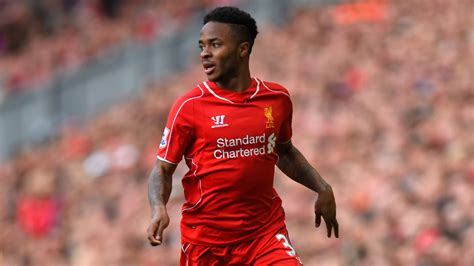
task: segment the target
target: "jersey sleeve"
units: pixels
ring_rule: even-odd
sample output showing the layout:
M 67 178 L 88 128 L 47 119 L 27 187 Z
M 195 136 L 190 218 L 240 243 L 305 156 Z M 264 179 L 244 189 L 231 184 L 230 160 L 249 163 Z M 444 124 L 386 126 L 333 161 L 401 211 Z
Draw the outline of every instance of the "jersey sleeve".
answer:
M 279 134 L 277 141 L 277 143 L 285 143 L 291 140 L 292 134 L 292 121 L 293 109 L 291 100 L 288 95 L 288 97 L 284 104 L 284 109 L 285 111 L 283 116 L 284 118 L 282 122 Z
M 193 138 L 194 126 L 194 119 L 192 109 L 193 103 L 191 101 L 180 99 L 173 106 L 170 111 L 166 125 L 163 132 L 162 139 L 161 139 L 157 154 L 157 158 L 163 161 L 174 164 L 178 164 L 181 160 L 186 150 L 191 143 Z

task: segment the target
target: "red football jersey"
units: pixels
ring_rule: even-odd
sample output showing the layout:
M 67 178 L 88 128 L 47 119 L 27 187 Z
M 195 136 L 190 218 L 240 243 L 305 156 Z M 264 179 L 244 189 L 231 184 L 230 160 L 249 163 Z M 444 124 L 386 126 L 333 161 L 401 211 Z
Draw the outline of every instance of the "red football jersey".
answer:
M 158 151 L 158 159 L 177 165 L 184 157 L 189 170 L 182 179 L 185 199 L 182 209 L 181 232 L 184 241 L 198 245 L 212 245 L 231 244 L 257 237 L 269 232 L 278 230 L 284 226 L 284 215 L 279 196 L 273 187 L 274 171 L 278 156 L 275 150 L 276 143 L 285 143 L 291 139 L 292 104 L 287 90 L 280 85 L 253 78 L 251 85 L 246 91 L 239 93 L 221 89 L 213 81 L 205 81 L 176 101 L 171 110 L 168 119 Z

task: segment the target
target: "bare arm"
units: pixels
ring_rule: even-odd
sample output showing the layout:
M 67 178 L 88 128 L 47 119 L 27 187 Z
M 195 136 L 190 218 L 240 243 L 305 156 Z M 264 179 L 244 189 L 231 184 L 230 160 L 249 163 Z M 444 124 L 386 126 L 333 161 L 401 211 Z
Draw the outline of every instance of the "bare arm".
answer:
M 149 178 L 148 189 L 148 196 L 151 212 L 152 219 L 147 231 L 150 244 L 154 246 L 159 245 L 162 243 L 164 229 L 169 225 L 169 217 L 167 213 L 166 205 L 169 199 L 172 189 L 172 176 L 176 168 L 176 165 L 157 160 L 156 164 L 152 170 Z
M 315 204 L 315 226 L 319 228 L 321 221 L 322 216 L 326 224 L 328 237 L 330 237 L 333 227 L 336 238 L 339 236 L 338 229 L 338 223 L 336 217 L 336 205 L 334 195 L 331 187 L 321 176 L 316 169 L 312 167 L 306 159 L 296 147 L 291 142 L 276 145 L 279 158 L 277 165 L 282 172 L 295 181 L 316 192 L 319 194 L 318 198 Z
M 330 186 L 321 176 L 309 163 L 306 159 L 296 147 L 292 145 L 291 141 L 284 144 L 277 144 L 277 150 L 279 157 L 277 164 L 278 168 L 286 175 L 295 181 L 314 191 L 315 192 L 319 193 L 322 191 L 331 190 Z

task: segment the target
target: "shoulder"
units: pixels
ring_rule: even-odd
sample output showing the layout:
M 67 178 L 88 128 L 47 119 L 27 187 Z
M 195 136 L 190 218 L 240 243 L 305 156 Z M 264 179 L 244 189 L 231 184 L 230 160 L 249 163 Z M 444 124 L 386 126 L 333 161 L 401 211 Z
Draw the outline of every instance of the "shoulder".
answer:
M 175 100 L 175 101 L 172 107 L 172 112 L 175 113 L 186 111 L 188 110 L 191 111 L 193 105 L 193 101 L 197 100 L 203 96 L 204 92 L 200 87 L 200 85 L 197 85 L 197 86 L 188 91 Z
M 176 106 L 184 105 L 189 102 L 191 102 L 200 98 L 203 96 L 204 92 L 201 88 L 202 87 L 201 85 L 197 85 L 197 86 L 188 91 L 177 99 L 174 104 Z
M 292 103 L 290 94 L 288 90 L 283 86 L 277 83 L 261 80 L 263 79 L 256 78 L 260 86 L 260 88 L 264 93 L 268 93 L 278 97 L 284 105 L 291 109 L 292 107 Z
M 272 93 L 281 94 L 281 95 L 285 95 L 289 98 L 290 98 L 290 94 L 288 90 L 283 86 L 277 83 L 263 80 L 259 78 L 256 78 L 256 79 L 262 88 L 262 90 Z
M 191 101 L 197 99 L 201 98 L 203 96 L 204 92 L 201 87 L 202 87 L 200 83 L 199 85 L 196 85 L 195 87 L 188 91 L 177 99 L 176 102 L 177 103 L 182 103 Z

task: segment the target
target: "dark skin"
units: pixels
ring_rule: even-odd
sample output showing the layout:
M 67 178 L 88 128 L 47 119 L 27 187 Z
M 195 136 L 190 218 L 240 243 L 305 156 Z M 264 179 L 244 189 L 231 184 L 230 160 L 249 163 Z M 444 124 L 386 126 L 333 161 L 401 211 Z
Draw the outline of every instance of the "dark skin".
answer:
M 315 226 L 320 227 L 322 217 L 324 220 L 326 225 L 328 238 L 330 238 L 333 230 L 336 238 L 339 237 L 338 223 L 336 217 L 336 207 L 335 198 L 331 187 L 321 176 L 316 169 L 312 167 L 306 159 L 296 147 L 289 141 L 288 143 L 280 144 L 276 146 L 279 157 L 277 164 L 277 166 L 282 172 L 293 180 L 318 193 L 318 198 L 315 203 L 314 209 L 315 213 Z
M 207 64 L 215 65 L 215 70 L 211 73 L 206 75 L 208 79 L 215 82 L 219 87 L 236 92 L 241 92 L 247 89 L 251 83 L 251 79 L 249 67 L 249 42 L 239 42 L 236 34 L 228 24 L 214 22 L 210 22 L 202 27 L 200 38 L 198 43 L 201 50 L 200 56 L 205 70 Z
M 202 27 L 199 43 L 201 51 L 200 56 L 208 79 L 215 82 L 221 88 L 236 92 L 245 91 L 251 84 L 249 65 L 250 47 L 248 42 L 240 40 L 230 25 L 217 22 L 209 22 Z M 329 238 L 334 230 L 335 237 L 339 237 L 338 223 L 336 217 L 336 205 L 332 188 L 308 162 L 295 146 L 290 142 L 276 145 L 276 150 L 279 156 L 277 166 L 286 176 L 319 194 L 314 206 L 315 216 L 315 226 L 319 227 L 321 223 L 321 217 L 325 222 Z M 148 196 L 151 209 L 152 219 L 147 231 L 149 243 L 154 246 L 159 245 L 163 242 L 163 232 L 169 224 L 170 219 L 167 212 L 166 205 L 170 197 L 172 185 L 172 177 L 176 169 L 176 165 L 158 160 L 149 177 Z

